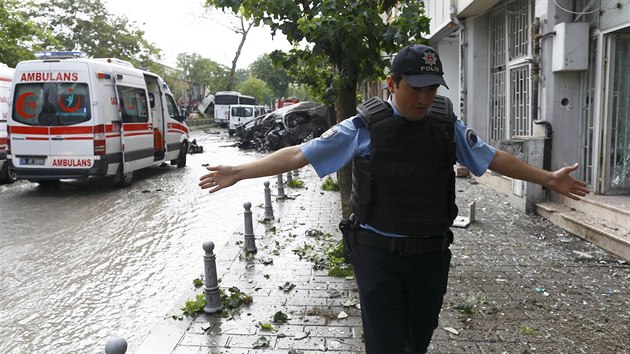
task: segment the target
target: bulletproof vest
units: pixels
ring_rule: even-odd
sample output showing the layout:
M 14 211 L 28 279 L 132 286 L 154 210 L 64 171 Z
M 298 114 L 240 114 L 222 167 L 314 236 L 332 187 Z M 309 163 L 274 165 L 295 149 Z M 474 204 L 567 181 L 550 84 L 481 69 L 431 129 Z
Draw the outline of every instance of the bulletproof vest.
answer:
M 378 98 L 372 98 L 357 108 L 359 122 L 369 130 L 371 139 L 371 152 L 369 157 L 358 157 L 353 160 L 353 175 L 351 199 L 351 206 L 360 223 L 368 224 L 382 231 L 411 236 L 426 236 L 439 235 L 447 232 L 458 212 L 455 202 L 455 175 L 453 166 L 456 162 L 454 132 L 455 117 L 453 113 L 451 101 L 447 97 L 437 96 L 424 119 L 413 122 L 399 116 L 395 116 L 389 105 Z

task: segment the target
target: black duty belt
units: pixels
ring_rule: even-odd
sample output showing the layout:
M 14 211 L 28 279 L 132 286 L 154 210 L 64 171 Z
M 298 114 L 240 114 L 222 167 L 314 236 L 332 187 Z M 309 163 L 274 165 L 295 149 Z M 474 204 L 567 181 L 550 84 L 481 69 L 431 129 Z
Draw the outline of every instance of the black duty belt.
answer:
M 387 237 L 365 229 L 360 229 L 356 231 L 356 243 L 362 245 L 385 249 L 393 253 L 397 253 L 403 255 L 407 255 L 437 252 L 442 252 L 448 249 L 453 240 L 453 235 L 450 230 L 443 235 L 422 237 Z

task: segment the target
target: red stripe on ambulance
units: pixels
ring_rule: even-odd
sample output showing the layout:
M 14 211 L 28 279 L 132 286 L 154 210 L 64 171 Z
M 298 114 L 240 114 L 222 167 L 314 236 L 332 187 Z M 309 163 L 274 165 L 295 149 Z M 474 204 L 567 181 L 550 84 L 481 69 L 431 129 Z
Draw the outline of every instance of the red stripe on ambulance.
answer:
M 25 134 L 44 135 L 48 135 L 48 127 L 40 127 L 20 126 L 10 126 L 10 133 L 13 134 Z
M 50 127 L 50 134 L 53 135 L 66 135 L 87 134 L 92 134 L 93 132 L 93 126 L 77 126 L 75 127 Z

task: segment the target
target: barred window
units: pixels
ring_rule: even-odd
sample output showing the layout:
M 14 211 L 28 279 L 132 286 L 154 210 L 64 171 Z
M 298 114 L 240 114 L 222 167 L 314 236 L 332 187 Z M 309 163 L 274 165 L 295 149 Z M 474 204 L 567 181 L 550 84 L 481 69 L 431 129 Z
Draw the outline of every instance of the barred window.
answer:
M 531 119 L 531 69 L 530 26 L 532 22 L 533 4 L 532 0 L 516 0 L 496 8 L 489 16 L 489 30 L 490 84 L 490 139 L 494 141 L 510 139 L 514 136 L 528 136 L 532 134 L 533 126 Z

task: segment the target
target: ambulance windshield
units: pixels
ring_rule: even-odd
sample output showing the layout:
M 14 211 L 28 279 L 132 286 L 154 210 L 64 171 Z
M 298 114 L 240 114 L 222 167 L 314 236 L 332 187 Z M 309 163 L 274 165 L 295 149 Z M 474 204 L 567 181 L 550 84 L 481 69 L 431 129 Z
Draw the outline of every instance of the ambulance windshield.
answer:
M 33 126 L 63 126 L 74 125 L 91 120 L 89 91 L 86 83 L 67 83 L 47 82 L 45 83 L 36 83 L 20 84 L 16 85 L 12 115 L 14 121 Z

